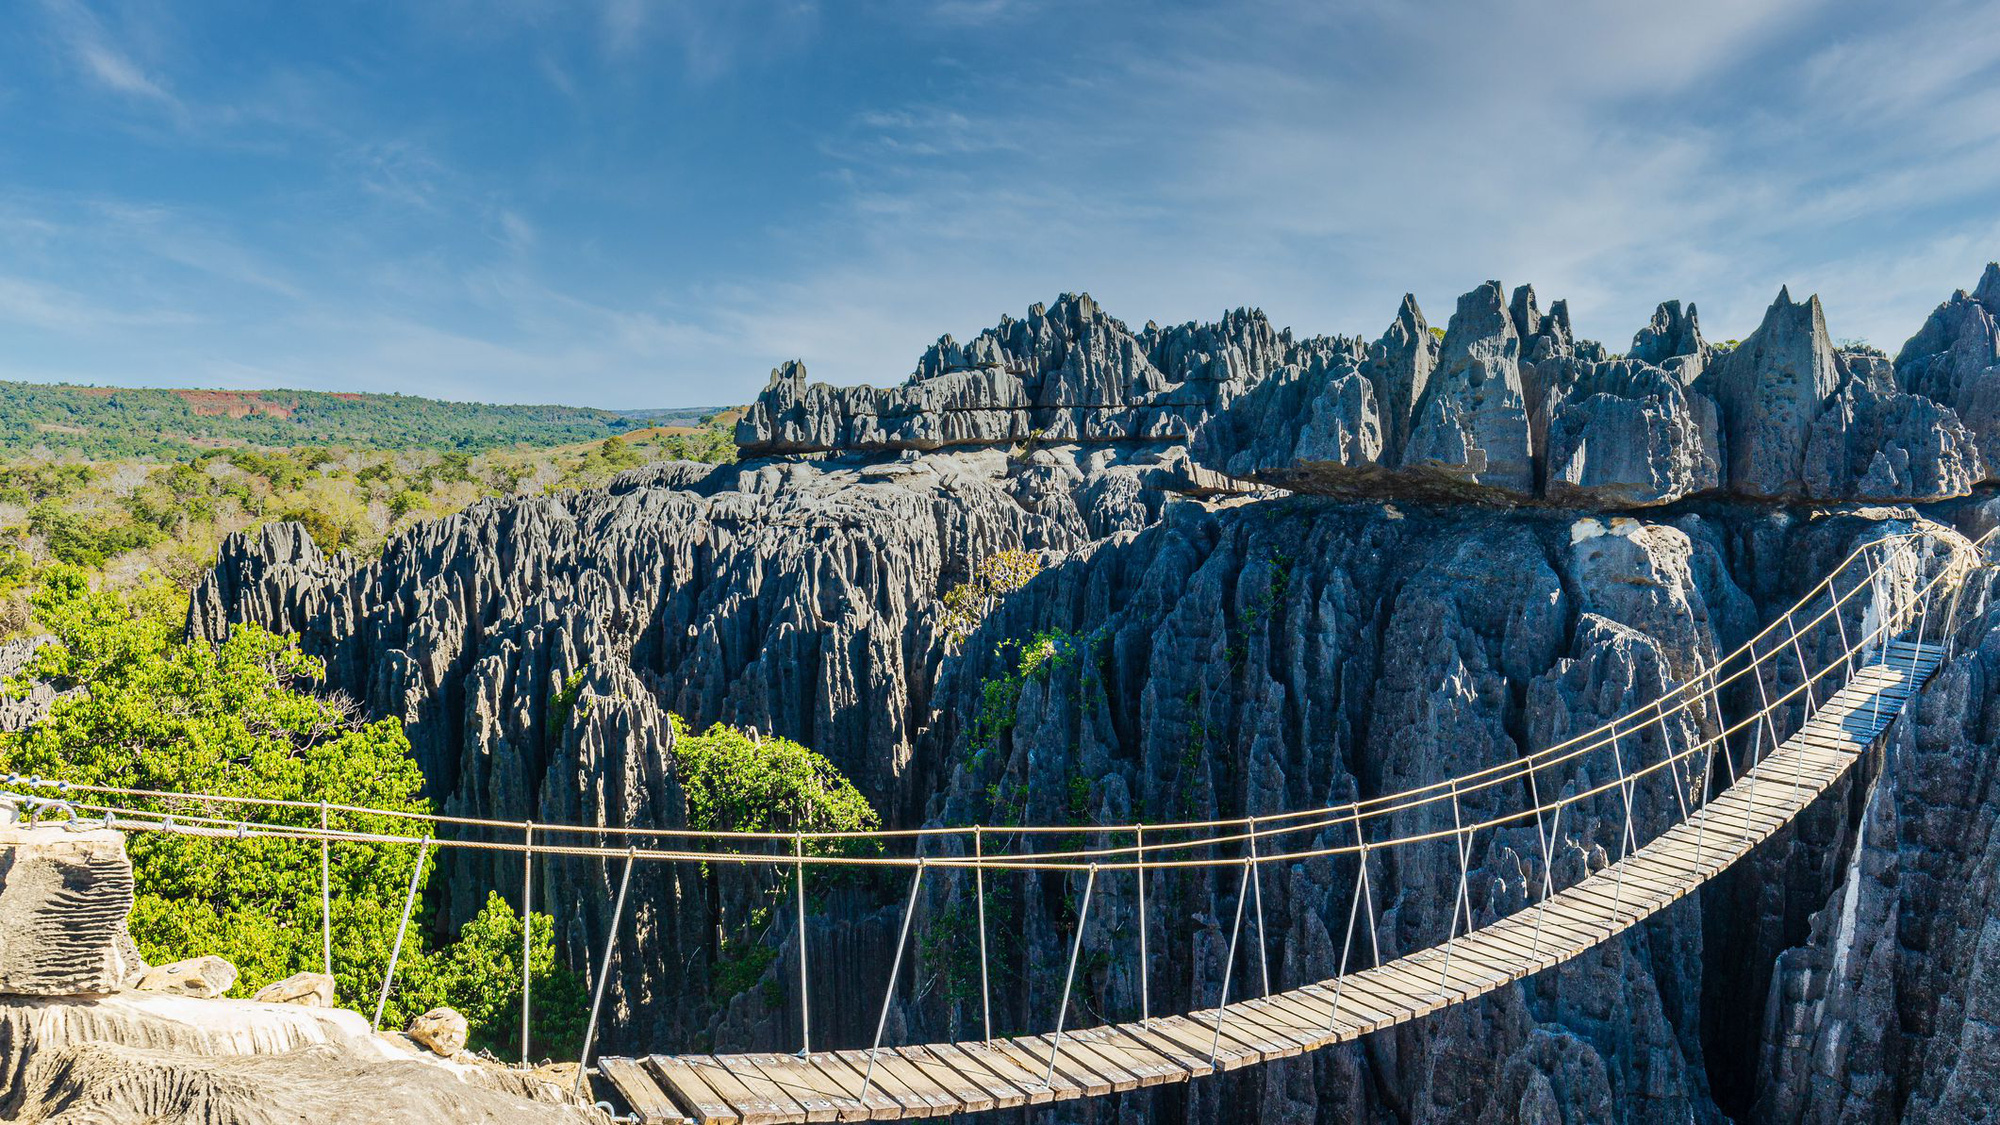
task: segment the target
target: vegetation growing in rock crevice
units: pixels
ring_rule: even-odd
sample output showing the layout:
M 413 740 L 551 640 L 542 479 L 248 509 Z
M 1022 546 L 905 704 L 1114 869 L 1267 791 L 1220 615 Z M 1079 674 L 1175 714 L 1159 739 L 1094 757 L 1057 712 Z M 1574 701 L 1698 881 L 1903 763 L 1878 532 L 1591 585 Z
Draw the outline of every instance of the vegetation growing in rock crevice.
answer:
M 689 828 L 699 831 L 742 832 L 867 832 L 880 826 L 878 814 L 854 785 L 827 758 L 792 740 L 758 734 L 717 723 L 697 734 L 677 715 L 672 715 L 675 767 L 686 801 Z M 791 872 L 779 867 L 708 864 L 705 873 L 710 886 L 711 931 L 716 937 L 711 985 L 719 1003 L 754 988 L 777 958 L 777 948 L 770 940 L 778 908 L 795 888 Z M 805 855 L 860 855 L 875 850 L 874 842 L 858 839 L 804 842 Z M 853 868 L 815 870 L 811 881 L 820 889 L 853 876 Z M 773 1008 L 783 1001 L 779 993 L 765 998 Z
M 1041 556 L 1029 551 L 1007 550 L 987 556 L 978 563 L 970 579 L 948 590 L 942 600 L 944 613 L 941 623 L 948 649 L 957 650 L 1007 595 L 1021 589 L 1043 569 Z
M 320 802 L 408 812 L 426 812 L 419 772 L 399 721 L 362 722 L 344 703 L 312 693 L 324 669 L 293 642 L 252 625 L 238 625 L 220 645 L 182 639 L 186 598 L 157 580 L 128 595 L 93 590 L 84 571 L 60 565 L 48 568 L 33 596 L 35 613 L 55 639 L 37 651 L 23 675 L 65 691 L 45 718 L 24 732 L 0 736 L 0 769 L 82 784 L 304 802 L 305 808 L 267 809 L 209 800 L 117 798 L 125 806 L 183 817 L 239 817 L 291 827 L 318 827 Z M 137 832 L 128 838 L 138 892 L 129 925 L 144 957 L 155 963 L 206 954 L 223 955 L 240 969 L 235 995 L 322 964 L 320 851 L 314 842 Z M 434 944 L 428 909 L 411 922 L 384 1021 L 392 1027 L 429 1008 L 447 1003 L 468 1015 L 474 1047 L 512 1042 L 518 1031 L 521 923 L 517 913 L 496 897 L 450 944 Z M 329 851 L 333 970 L 338 1004 L 371 1011 L 387 965 L 423 823 L 389 817 L 334 813 L 332 828 L 411 838 L 411 845 L 335 843 Z M 537 914 L 530 966 L 536 998 L 535 1048 L 558 1058 L 575 1052 L 583 1018 L 583 983 L 554 958 L 552 919 Z

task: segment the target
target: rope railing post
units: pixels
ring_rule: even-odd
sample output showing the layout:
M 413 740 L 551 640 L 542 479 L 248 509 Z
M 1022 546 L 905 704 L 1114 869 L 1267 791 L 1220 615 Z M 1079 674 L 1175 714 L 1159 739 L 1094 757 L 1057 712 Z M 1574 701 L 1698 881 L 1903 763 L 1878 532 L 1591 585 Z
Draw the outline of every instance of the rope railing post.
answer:
M 1852 678 L 1855 670 L 1856 651 L 1850 646 L 1844 626 L 1844 617 L 1837 598 L 1832 607 L 1832 613 L 1837 629 L 1842 651 L 1843 671 L 1849 682 Z M 1828 592 L 1832 593 L 1831 585 Z
M 1817 708 L 1814 679 L 1803 656 L 1796 624 L 1793 620 L 1790 611 L 1787 611 L 1786 620 L 1790 644 L 1800 669 L 1801 682 L 1804 688 L 1804 717 L 1802 721 L 1809 720 Z
M 1549 900 L 1553 895 L 1553 863 L 1552 848 L 1546 837 L 1544 843 L 1544 881 L 1543 893 L 1538 904 L 1532 951 L 1538 955 L 1541 934 Z M 1551 820 L 1550 837 L 1559 836 L 1560 819 L 1565 807 L 1559 800 L 1555 812 Z
M 1695 861 L 1698 869 L 1702 865 L 1706 822 L 1710 812 L 1709 793 L 1713 785 L 1712 771 L 1718 743 L 1722 740 L 1723 735 L 1719 733 L 1714 737 L 1703 737 L 1704 759 L 1701 774 L 1702 781 L 1697 813 L 1689 819 L 1696 820 L 1695 847 Z M 1714 700 L 1714 687 L 1710 688 L 1709 698 L 1714 701 L 1713 706 L 1719 718 L 1720 712 L 1719 700 Z M 1728 754 L 1725 746 L 1723 755 L 1724 761 L 1728 763 Z M 1708 675 L 1708 670 L 1704 669 L 1703 675 Z
M 975 868 L 975 890 L 978 928 L 983 1029 L 986 1040 L 990 1042 L 993 1038 L 990 1007 L 990 990 L 986 912 L 986 896 L 984 882 L 983 830 L 977 826 L 973 829 L 975 858 L 980 861 Z M 1142 929 L 1141 939 L 1143 947 L 1144 936 Z
M 1263 905 L 1261 895 L 1261 868 L 1258 862 L 1257 843 L 1257 820 L 1253 817 L 1249 823 L 1249 860 L 1251 867 L 1251 888 L 1256 911 L 1259 960 L 1263 995 L 1269 995 L 1271 991 L 1268 964 L 1268 941 L 1265 926 Z
M 1248 893 L 1252 864 L 1246 859 L 1243 864 L 1243 873 L 1240 885 L 1228 954 L 1225 961 L 1225 971 L 1220 999 L 1215 1016 L 1215 1028 L 1211 1046 L 1210 1065 L 1214 1067 L 1219 1051 L 1219 1042 L 1228 1003 L 1228 998 L 1245 903 Z
M 1659 727 L 1662 752 L 1669 764 L 1677 804 L 1683 822 L 1690 816 L 1690 810 L 1687 791 L 1691 786 L 1684 781 L 1680 756 L 1675 754 L 1666 713 L 1657 698 L 1654 704 L 1654 717 Z
M 530 1051 L 531 979 L 533 845 L 534 822 L 530 819 L 524 822 L 524 878 L 522 912 L 523 935 L 522 944 L 522 989 L 521 1044 L 522 1062 L 524 1066 L 531 1065 Z
M 1910 690 L 1902 702 L 1902 709 L 1907 711 L 1915 701 L 1918 675 L 1918 657 L 1923 644 L 1923 638 L 1927 628 L 1931 594 L 1935 584 L 1927 584 L 1922 595 L 1922 606 L 1915 634 L 1910 649 Z
M 1871 595 L 1875 595 L 1878 605 L 1882 601 L 1881 594 L 1883 586 L 1881 571 L 1887 567 L 1888 556 L 1885 549 L 1881 562 L 1870 568 Z M 1886 659 L 1888 640 L 1891 634 L 1892 627 L 1886 617 L 1888 610 L 1884 609 L 1884 623 L 1877 631 L 1880 635 L 1884 654 Z M 1871 724 L 1879 725 L 1880 717 L 1880 693 L 1871 693 Z
M 1049 1064 L 1044 1083 L 1044 1087 L 1051 1087 L 1061 1048 L 1067 1010 L 1079 958 L 1098 869 L 1096 864 L 1091 864 L 1088 870 L 1085 891 L 1079 911 L 1076 935 L 1074 939 L 1053 1039 Z
M 595 1037 L 595 1032 L 616 946 L 618 928 L 627 897 L 632 872 L 636 862 L 636 848 L 628 847 L 627 857 L 606 938 L 603 959 L 601 963 L 587 1023 L 586 1034 L 579 1057 L 578 1068 L 573 1095 L 581 1094 Z
M 1743 822 L 1745 837 L 1750 834 L 1751 817 L 1755 806 L 1755 787 L 1757 780 L 1758 755 L 1764 735 L 1768 733 L 1773 740 L 1775 749 L 1776 731 L 1771 719 L 1772 706 L 1764 687 L 1762 673 L 1754 661 L 1751 668 L 1752 679 L 1756 682 L 1761 706 L 1758 718 L 1762 720 L 1761 726 L 1755 721 L 1751 723 L 1754 738 L 1751 763 L 1741 776 L 1747 784 Z
M 399 925 L 371 1026 L 379 1032 L 399 956 L 418 891 L 424 863 L 431 840 L 428 836 L 420 843 Z
M 801 1057 L 811 1053 L 810 1027 L 810 995 L 807 954 L 807 921 L 803 833 L 794 834 L 794 849 L 797 862 L 795 868 L 795 892 L 798 935 L 798 964 L 799 998 L 801 1014 Z
M 1625 863 L 1635 842 L 1632 824 L 1632 794 L 1631 783 L 1627 778 L 1617 740 L 1613 739 L 1612 746 L 1619 787 L 1623 801 L 1623 824 L 1618 865 L 1618 873 L 1615 881 L 1612 908 L 1612 920 L 1617 921 L 1622 905 L 1622 888 L 1625 872 Z
M 927 861 L 919 856 L 886 988 L 873 1044 L 868 1055 L 868 1064 L 859 1097 L 863 1103 L 872 1085 L 872 1077 L 893 996 L 919 893 Z
M 1462 834 L 1462 821 L 1457 787 L 1455 779 L 1451 791 L 1454 830 L 1452 840 L 1461 871 L 1455 898 L 1448 926 L 1447 939 L 1440 977 L 1439 993 L 1441 998 L 1446 994 L 1450 967 L 1458 922 L 1462 906 L 1469 912 L 1468 894 L 1469 890 L 1468 854 Z M 1472 928 L 1468 924 L 1468 934 Z
M 1350 914 L 1342 944 L 1340 957 L 1336 972 L 1335 983 L 1329 1017 L 1329 1035 L 1336 1030 L 1338 1007 L 1357 920 L 1362 896 L 1362 882 L 1358 873 L 1350 908 Z M 1365 868 L 1365 848 L 1360 863 Z
M 323 798 L 320 802 L 321 860 L 322 903 L 321 908 L 323 963 L 323 974 L 332 977 L 330 902 L 330 849 L 329 824 L 327 803 Z
M 1141 1024 L 1150 1022 L 1149 985 L 1149 966 L 1147 930 L 1146 885 L 1148 881 L 1148 871 L 1145 860 L 1144 837 L 1144 825 L 1135 825 L 1135 849 L 1137 888 L 1139 978 L 1141 1006 Z
M 1382 964 L 1375 919 L 1375 909 L 1372 893 L 1372 883 L 1368 865 L 1369 845 L 1362 835 L 1358 811 L 1354 821 L 1356 839 L 1359 846 L 1361 886 L 1364 898 L 1371 945 L 1372 965 L 1378 967 Z

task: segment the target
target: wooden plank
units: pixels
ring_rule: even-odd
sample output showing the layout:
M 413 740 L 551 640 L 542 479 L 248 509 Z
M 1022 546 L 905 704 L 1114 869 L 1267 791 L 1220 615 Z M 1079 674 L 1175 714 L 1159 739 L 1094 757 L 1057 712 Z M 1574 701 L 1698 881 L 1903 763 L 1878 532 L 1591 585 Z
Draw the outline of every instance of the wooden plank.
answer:
M 903 1107 L 903 1117 L 916 1117 L 934 1115 L 931 1111 L 949 1111 L 955 1103 L 948 1094 L 920 1074 L 903 1067 L 891 1052 L 885 1050 L 876 1052 L 869 1090 L 879 1088 Z M 840 1050 L 826 1053 L 844 1063 L 867 1083 L 870 1076 L 870 1052 L 866 1050 Z
M 1444 1006 L 1466 1001 L 1484 994 L 1493 987 L 1476 967 L 1469 967 L 1455 941 L 1450 957 L 1446 959 L 1442 947 L 1431 947 L 1399 959 L 1413 979 L 1428 980 L 1431 996 L 1442 998 Z
M 753 1070 L 765 1081 L 772 1085 L 780 1095 L 796 1103 L 804 1113 L 804 1120 L 808 1122 L 830 1122 L 839 1120 L 839 1107 L 828 1092 L 818 1082 L 818 1070 L 797 1056 L 766 1053 L 749 1053 L 716 1056 L 740 1077 L 747 1068 Z
M 1481 940 L 1479 930 L 1470 935 L 1463 936 L 1456 941 L 1453 951 L 1454 958 L 1467 960 L 1480 967 L 1499 982 L 1495 987 L 1502 987 L 1528 974 L 1530 967 L 1520 963 L 1491 944 Z
M 684 1115 L 667 1093 L 658 1086 L 644 1068 L 636 1060 L 619 1057 L 600 1057 L 597 1064 L 600 1072 L 615 1088 L 641 1120 L 642 1125 L 679 1125 L 692 1119 Z
M 1223 1019 L 1223 1033 L 1265 1051 L 1267 1058 L 1293 1057 L 1304 1052 L 1310 1040 L 1289 1034 L 1287 1028 L 1272 1021 L 1264 1010 L 1254 1006 L 1254 1002 L 1239 1002 L 1222 1009 L 1210 1009 L 1209 1017 Z
M 1110 1092 L 1111 1084 L 1079 1062 L 1074 1054 L 1054 1057 L 1053 1078 L 1051 1078 L 1051 1057 L 1046 1044 L 1038 1044 L 1034 1039 L 1017 1037 L 994 1040 L 991 1046 L 1010 1058 L 1044 1084 L 1056 1089 L 1058 1099 L 1103 1095 Z
M 926 1046 L 917 1045 L 886 1050 L 896 1055 L 900 1064 L 914 1069 L 953 1099 L 959 1107 L 959 1112 L 981 1112 L 995 1108 L 996 1102 L 983 1087 L 964 1076 L 956 1069 L 931 1054 Z
M 1077 1038 L 1073 1033 L 1066 1031 L 1059 1041 L 1052 1035 L 1041 1035 L 1032 1037 L 1037 1044 L 1048 1051 L 1062 1063 L 1074 1058 L 1076 1064 L 1085 1068 L 1110 1085 L 1113 1092 L 1124 1092 L 1139 1087 L 1139 1078 L 1125 1069 L 1122 1064 L 1093 1049 L 1090 1044 Z
M 1357 995 L 1348 988 L 1355 974 L 1322 984 L 1332 1002 L 1337 1005 L 1336 1018 L 1339 1027 L 1355 1037 L 1395 1024 L 1399 1017 L 1395 1012 L 1384 1009 L 1380 1002 L 1367 995 Z
M 1455 998 L 1449 995 L 1441 996 L 1432 981 L 1426 979 L 1426 974 L 1419 972 L 1403 958 L 1390 962 L 1367 977 L 1370 985 L 1406 997 L 1419 1008 L 1419 1015 L 1428 1014 L 1448 1005 Z
M 918 1115 L 909 1111 L 903 1103 L 882 1089 L 879 1081 L 863 1092 L 864 1077 L 840 1058 L 837 1052 L 816 1052 L 806 1060 L 819 1074 L 818 1084 L 838 1106 L 839 1121 L 880 1120 L 895 1120 Z
M 1149 1029 L 1179 1049 L 1209 1063 L 1213 1070 L 1230 1070 L 1263 1061 L 1262 1055 L 1248 1050 L 1227 1036 L 1215 1038 L 1212 1025 L 1204 1025 L 1188 1017 L 1175 1016 L 1155 1019 Z
M 1205 1076 L 1214 1072 L 1205 1054 L 1197 1055 L 1183 1048 L 1172 1040 L 1151 1031 L 1150 1022 L 1143 1024 L 1127 1024 L 1113 1025 L 1112 1030 L 1186 1072 L 1189 1079 Z
M 736 1125 L 740 1118 L 732 1105 L 716 1091 L 685 1061 L 673 1056 L 654 1055 L 644 1058 L 643 1064 L 651 1075 L 681 1108 L 684 1113 L 703 1125 Z
M 901 1049 L 916 1053 L 925 1058 L 934 1066 L 948 1067 L 959 1075 L 961 1080 L 979 1088 L 992 1109 L 1012 1108 L 1027 1104 L 1029 1097 L 1028 1093 L 997 1075 L 993 1070 L 962 1052 L 956 1043 L 939 1043 Z
M 1294 988 L 1270 995 L 1266 1000 L 1290 1025 L 1301 1033 L 1312 1037 L 1311 1050 L 1323 1045 L 1334 1034 L 1330 1024 L 1331 1009 L 1328 998 L 1322 998 L 1301 988 Z
M 993 1042 L 962 1042 L 952 1045 L 970 1060 L 984 1066 L 997 1077 L 1007 1082 L 1026 1096 L 1028 1105 L 1041 1105 L 1057 1099 L 1057 1091 L 1044 1083 L 1040 1072 L 1030 1072 L 1013 1056 L 996 1048 Z
M 1164 1083 L 1185 1080 L 1189 1074 L 1184 1068 L 1128 1037 L 1118 1034 L 1112 1026 L 1102 1026 L 1077 1033 L 1077 1038 L 1086 1041 L 1101 1055 L 1115 1061 L 1136 1078 L 1142 1088 Z
M 711 1090 L 725 1098 L 736 1110 L 743 1125 L 782 1125 L 786 1122 L 803 1121 L 808 1114 L 799 1104 L 786 1097 L 754 1067 L 746 1066 L 740 1074 L 719 1057 L 706 1055 L 684 1055 L 681 1059 L 695 1070 Z
M 1398 992 L 1387 990 L 1370 976 L 1371 971 L 1351 974 L 1342 981 L 1343 998 L 1351 997 L 1359 1004 L 1391 1017 L 1390 1023 L 1405 1022 L 1422 1014 L 1420 1006 Z

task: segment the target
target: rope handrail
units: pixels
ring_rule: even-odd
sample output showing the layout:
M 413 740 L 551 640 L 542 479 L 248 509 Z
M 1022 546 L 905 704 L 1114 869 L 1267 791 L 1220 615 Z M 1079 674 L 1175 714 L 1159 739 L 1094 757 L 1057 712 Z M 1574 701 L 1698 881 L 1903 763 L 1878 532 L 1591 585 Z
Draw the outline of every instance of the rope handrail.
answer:
M 1449 800 L 1539 773 L 1613 743 L 1682 710 L 1780 655 L 1777 646 L 1725 678 L 1714 674 L 1731 659 L 1747 651 L 1817 597 L 1854 560 L 1886 542 L 1937 537 L 1929 533 L 1906 533 L 1876 539 L 1856 549 L 1798 603 L 1705 673 L 1674 690 L 1701 687 L 1698 693 L 1669 711 L 1660 704 L 1668 695 L 1595 728 L 1605 732 L 1643 713 L 1645 721 L 1605 741 L 1579 746 L 1581 735 L 1534 754 L 1442 781 L 1361 802 L 1267 816 L 1184 822 L 1179 824 L 1032 826 L 1008 827 L 1005 832 L 1032 830 L 1090 836 L 1117 834 L 1143 827 L 1154 832 L 1244 826 L 1248 831 L 1190 839 L 1023 854 L 991 853 L 975 858 L 932 855 L 926 862 L 939 867 L 1083 871 L 1093 864 L 1108 871 L 1232 866 L 1238 857 L 1176 860 L 1148 859 L 1149 855 L 1241 843 L 1322 830 L 1411 811 L 1436 801 L 1409 797 L 1444 786 Z M 799 865 L 912 867 L 919 861 L 897 856 L 788 855 L 684 849 L 623 849 L 570 844 L 517 844 L 504 841 L 439 838 L 436 847 L 613 858 L 629 855 L 666 862 L 699 861 L 771 866 Z M 323 830 L 74 801 L 22 795 L 20 799 L 62 804 L 116 818 L 134 827 L 173 831 L 202 826 L 201 834 L 367 843 L 408 843 L 416 837 L 345 829 Z M 1787 693 L 1720 732 L 1625 775 L 1626 784 L 1690 760 L 1784 707 L 1887 635 L 1912 610 L 1900 608 Z M 471 827 L 522 830 L 524 822 L 441 816 L 308 802 L 122 789 L 29 778 L 29 784 L 53 787 L 64 793 L 83 792 L 332 811 Z M 915 838 L 974 829 L 917 829 L 830 833 L 736 833 L 534 824 L 534 831 L 782 841 Z M 1366 843 L 1268 852 L 1254 859 L 1257 866 L 1392 847 L 1449 837 L 1453 833 L 1438 831 Z M 1466 830 L 1477 831 L 1536 819 L 1619 787 L 1615 781 L 1475 822 Z M 1870 583 L 1858 583 L 1836 598 L 1804 627 L 1808 630 L 1836 615 L 1847 600 L 1868 587 L 1889 562 L 1887 555 L 1869 571 Z M 1946 540 L 1954 560 L 1909 598 L 1913 602 L 1955 575 L 1968 550 Z M 1972 547 L 1981 546 L 1996 533 L 1989 530 Z M 1280 822 L 1303 817 L 1319 819 L 1296 824 Z M 1550 752 L 1565 745 L 1571 749 L 1551 758 Z M 1362 804 L 1378 806 L 1361 814 Z M 18 774 L 4 780 L 20 783 Z
M 1602 748 L 1668 717 L 1683 713 L 1781 654 L 1781 647 L 1756 655 L 1755 647 L 1784 623 L 1794 643 L 1800 630 L 1792 615 L 1810 604 L 1856 561 L 1887 544 L 1915 540 L 1941 543 L 1951 551 L 1954 565 L 1995 535 L 1991 530 L 1969 545 L 1958 544 L 1931 531 L 1912 531 L 1878 537 L 1858 546 L 1790 608 L 1692 680 L 1683 682 L 1651 703 L 1624 713 L 1597 727 L 1531 753 L 1464 774 L 1391 793 L 1312 809 L 1196 821 L 1109 825 L 1004 825 L 1008 834 L 1112 835 L 1142 827 L 1161 833 L 1240 827 L 1249 831 L 1191 840 L 1161 840 L 1152 844 L 1036 854 L 1108 857 L 1190 849 L 1314 831 L 1360 819 L 1373 820 L 1513 782 Z M 283 799 L 183 793 L 25 778 L 15 774 L 4 779 L 6 783 L 147 799 L 207 801 L 270 808 L 317 810 L 473 828 L 518 830 L 522 822 Z M 539 832 L 662 838 L 772 842 L 914 839 L 974 834 L 975 826 L 869 830 L 766 832 L 535 823 Z M 1809 630 L 1833 616 L 1887 567 L 1891 555 L 1884 549 L 1881 561 L 1869 569 L 1869 582 L 1856 582 L 1803 627 Z M 743 857 L 743 853 L 697 853 L 690 850 L 652 849 L 660 855 L 703 855 L 719 860 Z M 1752 659 L 1725 677 L 1716 674 L 1746 652 Z M 1880 629 L 1842 654 L 1843 661 L 1870 645 Z M 1919 591 L 1926 594 L 1953 571 L 1949 566 Z M 807 863 L 832 862 L 836 857 L 814 856 Z M 1664 704 L 1677 696 L 1683 697 L 1670 708 Z M 989 856 L 998 863 L 1015 857 Z M 410 839 L 384 833 L 386 839 Z
M 1132 848 L 970 857 L 805 856 L 804 864 L 824 866 L 969 869 L 1074 872 L 1226 868 L 1248 863 L 1257 866 L 1355 854 L 1474 834 L 1551 814 L 1655 774 L 1698 755 L 1792 703 L 1893 625 L 1887 620 L 1855 646 L 1756 713 L 1747 715 L 1720 733 L 1616 779 L 1545 802 L 1460 826 L 1360 844 L 1343 844 L 1242 857 L 1116 862 L 1083 862 L 1092 857 L 1133 853 Z M 273 825 L 223 818 L 164 813 L 62 799 L 25 796 L 25 801 L 105 814 L 108 826 L 224 838 L 383 844 L 414 844 L 418 837 L 335 829 Z M 788 867 L 801 863 L 798 855 L 600 847 L 581 845 L 512 843 L 507 841 L 424 838 L 433 847 L 607 859 L 633 856 L 649 861 L 734 863 L 753 866 Z M 1239 842 L 1254 838 L 1246 834 L 1193 841 L 1194 847 Z M 1324 828 L 1353 824 L 1352 816 L 1326 822 Z

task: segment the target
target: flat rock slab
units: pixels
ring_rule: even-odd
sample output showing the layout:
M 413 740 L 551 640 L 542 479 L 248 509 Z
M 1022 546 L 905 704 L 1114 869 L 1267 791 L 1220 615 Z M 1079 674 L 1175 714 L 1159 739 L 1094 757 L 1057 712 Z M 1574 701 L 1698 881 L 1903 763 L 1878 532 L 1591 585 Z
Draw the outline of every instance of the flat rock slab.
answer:
M 389 1042 L 373 1033 L 364 1017 L 351 1010 L 129 992 L 105 998 L 0 1000 L 0 1121 L 202 1120 L 259 1125 L 282 1122 L 430 1125 L 445 1121 L 603 1123 L 602 1114 L 567 1101 L 568 1087 L 528 1073 L 485 1064 L 451 1062 Z
M 0 827 L 0 994 L 43 996 L 92 995 L 116 992 L 145 968 L 125 927 L 134 896 L 133 874 L 121 834 L 112 830 L 73 831 L 61 826 L 28 827 L 13 825 Z

